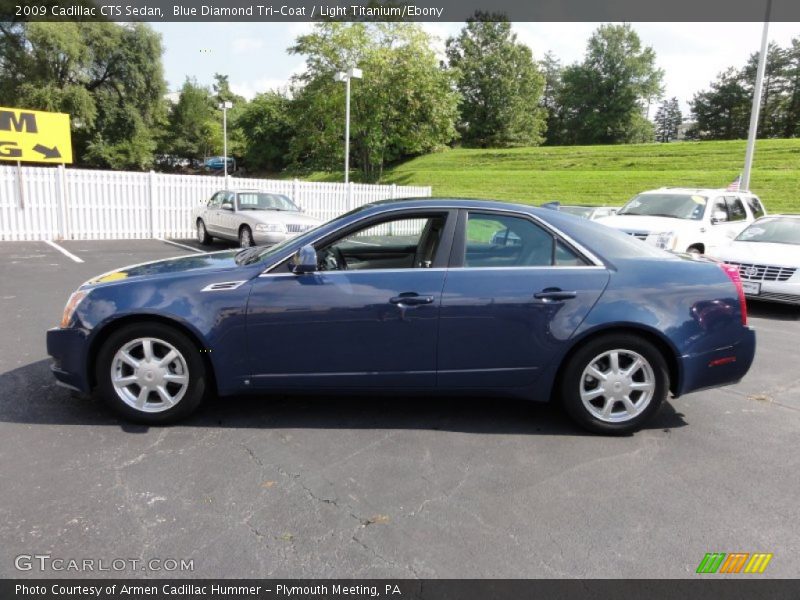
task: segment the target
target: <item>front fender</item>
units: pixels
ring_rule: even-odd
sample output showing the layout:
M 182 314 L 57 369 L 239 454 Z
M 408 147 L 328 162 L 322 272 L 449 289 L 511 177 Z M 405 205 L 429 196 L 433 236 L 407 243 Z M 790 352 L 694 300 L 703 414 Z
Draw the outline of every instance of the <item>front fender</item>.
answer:
M 94 288 L 79 306 L 73 318 L 73 327 L 86 331 L 87 353 L 85 357 L 89 374 L 93 368 L 90 363 L 106 336 L 120 325 L 149 319 L 174 323 L 189 333 L 197 341 L 200 351 L 205 351 L 215 373 L 220 393 L 226 393 L 230 387 L 229 382 L 241 381 L 247 374 L 246 306 L 251 284 L 248 278 L 235 288 L 212 291 L 203 291 L 208 285 L 233 278 L 231 272 L 223 275 L 190 275 L 161 280 L 129 282 Z

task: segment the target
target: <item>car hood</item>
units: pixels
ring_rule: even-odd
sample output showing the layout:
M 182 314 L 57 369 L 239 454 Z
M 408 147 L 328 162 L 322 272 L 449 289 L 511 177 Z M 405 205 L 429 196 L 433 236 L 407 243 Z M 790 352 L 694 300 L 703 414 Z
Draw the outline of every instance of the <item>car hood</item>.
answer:
M 752 242 L 732 241 L 729 245 L 713 249 L 713 257 L 726 261 L 751 264 L 763 264 L 779 266 L 800 267 L 800 245 L 759 242 Z
M 312 225 L 315 226 L 321 223 L 320 220 L 300 212 L 288 211 L 264 210 L 246 210 L 238 212 L 240 215 L 256 222 L 273 223 L 296 224 Z
M 226 250 L 223 251 L 170 258 L 127 266 L 102 274 L 87 281 L 80 287 L 93 287 L 135 278 L 161 276 L 189 272 L 195 273 L 217 271 L 238 268 L 234 258 L 238 250 Z
M 700 221 L 663 217 L 644 216 L 632 215 L 628 216 L 624 215 L 617 215 L 598 219 L 594 221 L 623 231 L 656 232 L 680 231 L 692 229 L 701 225 Z

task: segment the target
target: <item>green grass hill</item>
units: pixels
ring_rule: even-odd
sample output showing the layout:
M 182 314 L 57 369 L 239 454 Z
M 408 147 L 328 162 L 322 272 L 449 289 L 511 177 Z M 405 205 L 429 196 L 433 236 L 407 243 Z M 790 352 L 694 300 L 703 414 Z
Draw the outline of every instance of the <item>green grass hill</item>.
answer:
M 382 182 L 402 185 L 431 185 L 435 196 L 475 197 L 537 204 L 557 199 L 563 203 L 620 206 L 638 192 L 663 186 L 726 187 L 743 169 L 745 141 L 718 142 L 684 142 L 660 144 L 566 147 L 534 147 L 503 149 L 454 149 L 415 158 L 386 171 Z M 750 188 L 763 199 L 769 212 L 800 212 L 800 139 L 766 140 L 757 142 Z M 342 174 L 318 174 L 314 179 L 339 180 Z

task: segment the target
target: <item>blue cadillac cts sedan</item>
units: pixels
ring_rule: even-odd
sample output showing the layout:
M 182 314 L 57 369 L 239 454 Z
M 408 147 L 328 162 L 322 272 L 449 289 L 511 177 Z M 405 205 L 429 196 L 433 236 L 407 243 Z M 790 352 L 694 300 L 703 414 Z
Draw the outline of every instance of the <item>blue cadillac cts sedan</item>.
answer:
M 153 424 L 173 422 L 193 412 L 208 393 L 224 396 L 246 393 L 377 393 L 509 396 L 560 402 L 579 425 L 596 432 L 616 434 L 634 431 L 653 416 L 667 396 L 738 382 L 748 371 L 755 352 L 755 333 L 748 327 L 744 297 L 735 267 L 668 254 L 608 227 L 553 210 L 486 201 L 443 199 L 413 199 L 381 202 L 361 207 L 279 245 L 182 257 L 126 267 L 88 281 L 69 297 L 60 326 L 46 333 L 56 380 L 82 392 L 95 392 L 127 419 Z

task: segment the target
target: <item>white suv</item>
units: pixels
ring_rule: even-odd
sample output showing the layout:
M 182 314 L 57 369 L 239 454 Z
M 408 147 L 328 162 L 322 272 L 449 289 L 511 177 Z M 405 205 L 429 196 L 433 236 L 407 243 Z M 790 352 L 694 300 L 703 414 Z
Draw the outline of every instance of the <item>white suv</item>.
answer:
M 613 216 L 600 219 L 596 222 L 616 228 L 662 249 L 699 254 L 705 253 L 707 248 L 728 242 L 742 231 L 749 224 L 766 213 L 760 199 L 750 192 L 736 192 L 719 189 L 663 188 L 644 192 L 634 197 Z

